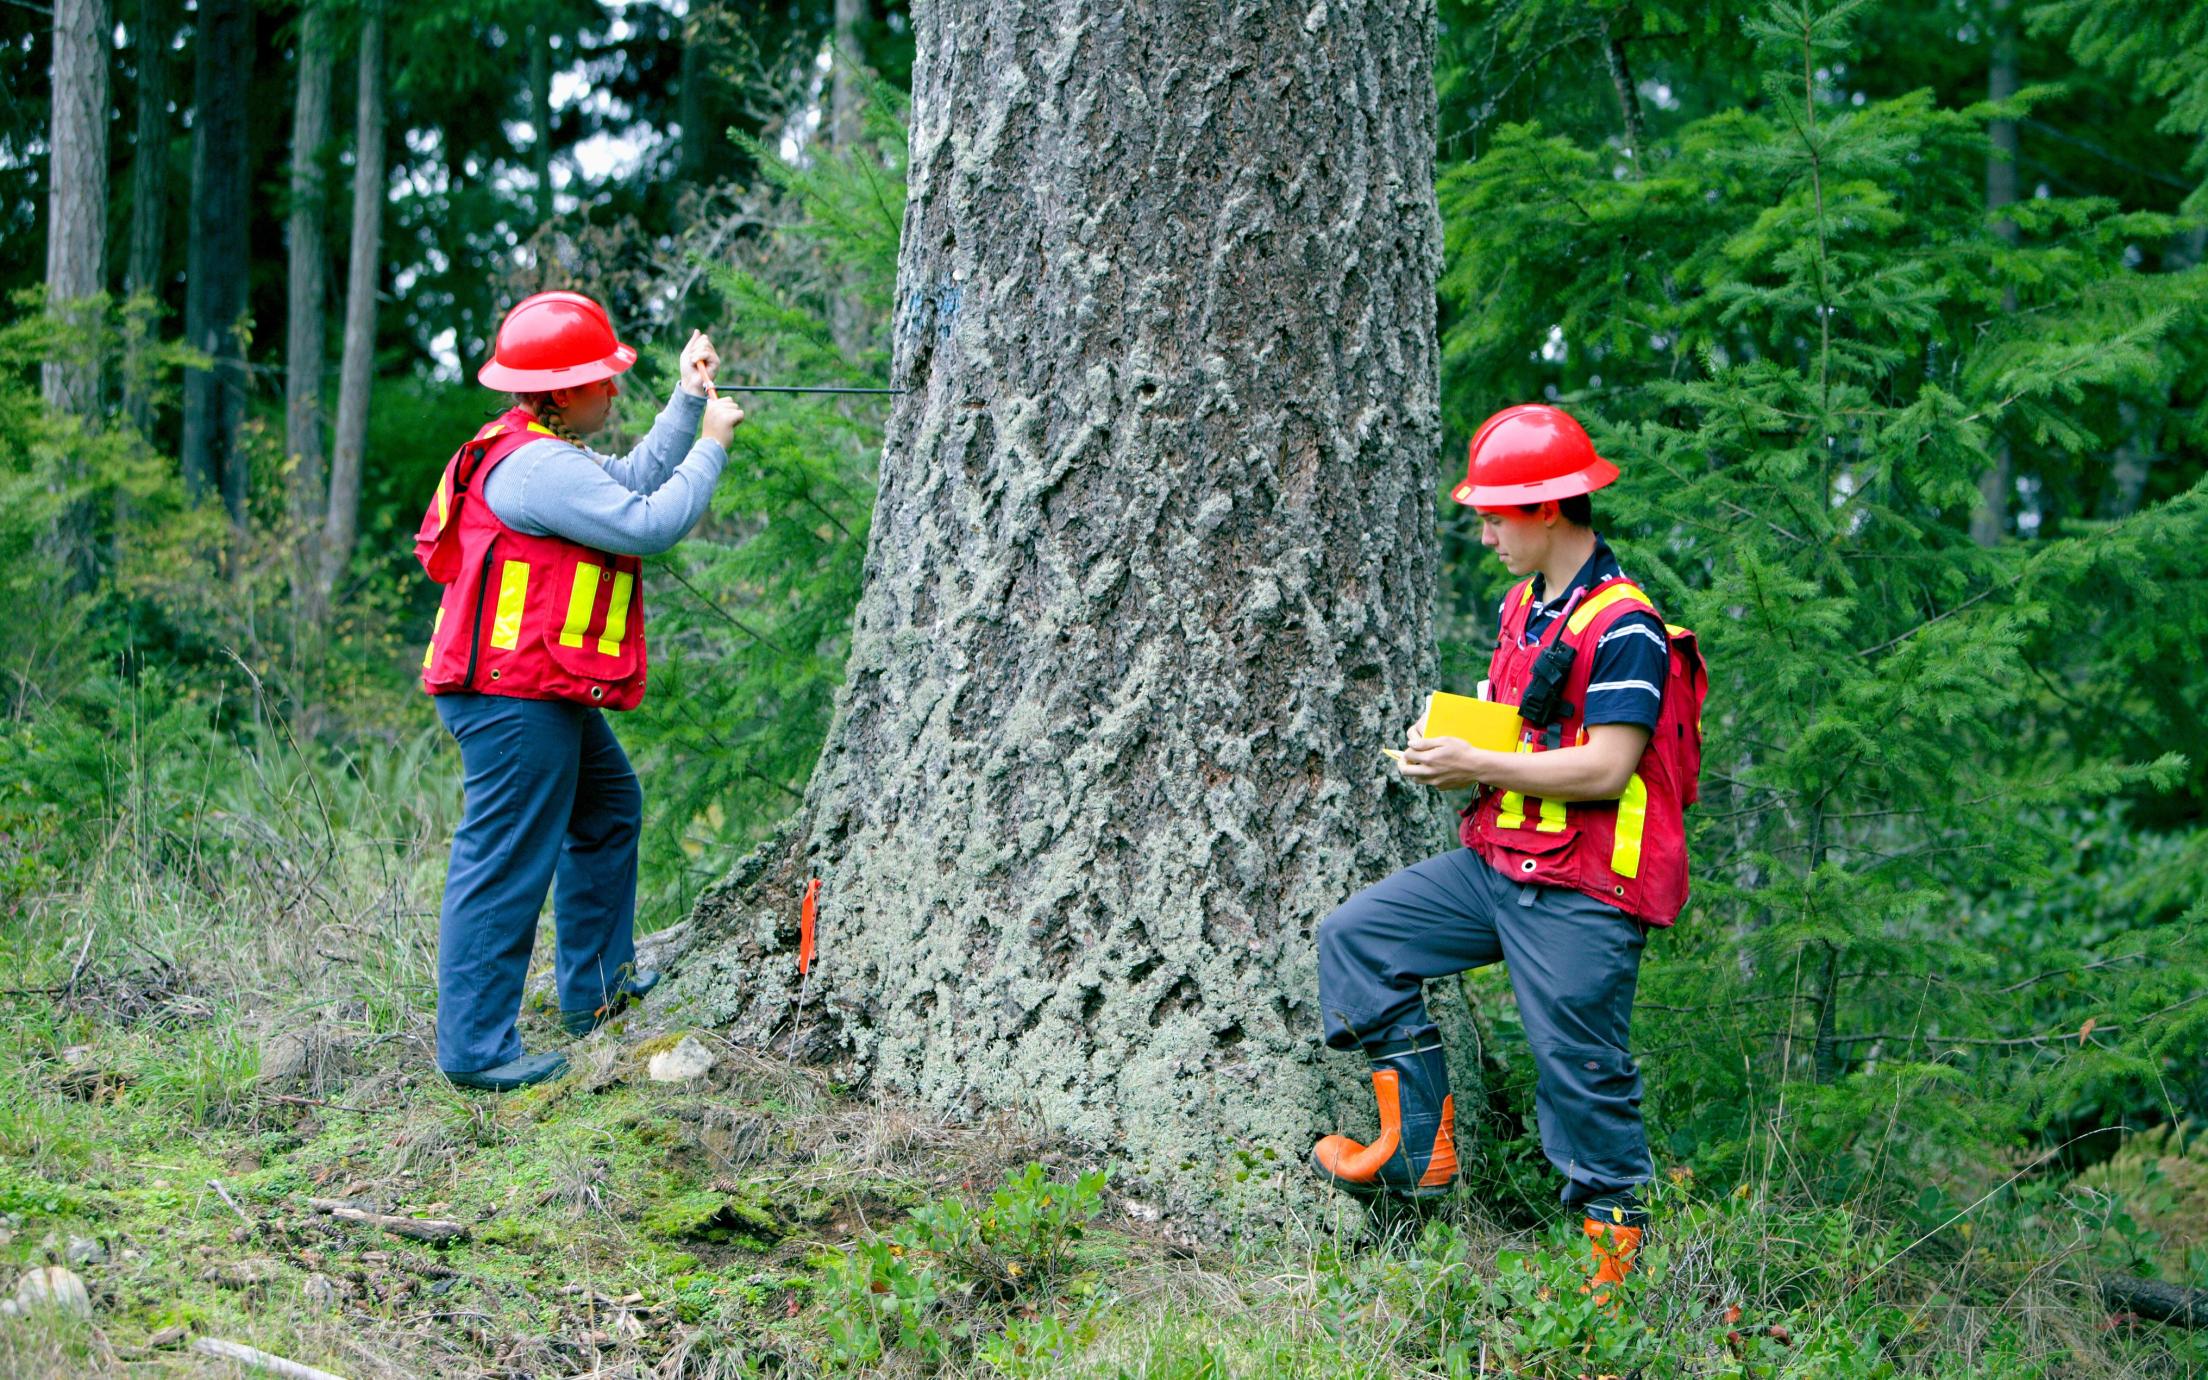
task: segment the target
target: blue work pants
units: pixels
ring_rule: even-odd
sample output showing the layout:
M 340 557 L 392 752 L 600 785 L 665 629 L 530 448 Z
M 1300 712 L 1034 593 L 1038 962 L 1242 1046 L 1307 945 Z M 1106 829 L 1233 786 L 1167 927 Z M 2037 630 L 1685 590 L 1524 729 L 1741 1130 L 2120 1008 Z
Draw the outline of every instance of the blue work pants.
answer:
M 1607 904 L 1570 889 L 1521 882 L 1496 870 L 1470 848 L 1459 848 L 1405 868 L 1353 896 L 1322 921 L 1317 931 L 1320 999 L 1326 1044 L 1344 1050 L 1395 1041 L 1438 1038 L 1421 993 L 1423 982 L 1505 960 L 1537 1074 L 1535 1107 L 1543 1154 L 1566 1179 L 1560 1198 L 1571 1205 L 1647 1182 L 1652 1168 L 1640 1111 L 1643 1083 L 1628 1047 L 1629 1021 L 1646 926 Z
M 556 935 L 555 981 L 562 1010 L 596 1010 L 631 975 L 641 796 L 636 776 L 601 710 L 565 701 L 454 693 L 435 697 L 440 718 L 459 744 L 464 768 L 465 806 L 453 843 L 440 916 L 437 1060 L 446 1072 L 474 1072 L 509 1062 L 523 1053 L 516 1022 L 546 890 L 553 893 Z

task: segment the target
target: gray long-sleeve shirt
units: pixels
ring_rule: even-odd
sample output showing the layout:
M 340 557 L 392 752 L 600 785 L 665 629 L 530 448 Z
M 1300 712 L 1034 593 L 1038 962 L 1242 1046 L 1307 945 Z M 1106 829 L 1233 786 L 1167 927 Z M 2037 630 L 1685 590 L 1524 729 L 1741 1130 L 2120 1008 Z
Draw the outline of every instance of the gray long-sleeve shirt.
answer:
M 720 442 L 697 436 L 706 400 L 678 388 L 643 440 L 625 458 L 606 457 L 559 438 L 545 437 L 522 446 L 492 469 L 482 488 L 483 499 L 502 523 L 528 535 L 560 537 L 615 554 L 652 555 L 671 549 L 702 516 L 728 456 Z

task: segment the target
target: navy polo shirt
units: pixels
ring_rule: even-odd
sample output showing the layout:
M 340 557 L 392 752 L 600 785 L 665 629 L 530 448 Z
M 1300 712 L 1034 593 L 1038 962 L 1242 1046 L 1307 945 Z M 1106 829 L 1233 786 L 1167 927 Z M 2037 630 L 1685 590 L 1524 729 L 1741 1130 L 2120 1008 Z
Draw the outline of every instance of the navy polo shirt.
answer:
M 1668 670 L 1668 639 L 1659 617 L 1639 610 L 1617 617 L 1594 648 L 1584 724 L 1632 723 L 1653 730 L 1658 718 L 1663 684 Z M 1534 574 L 1523 645 L 1533 645 L 1562 613 L 1574 594 L 1623 573 L 1615 554 L 1598 533 L 1593 553 L 1566 588 L 1553 598 L 1546 596 L 1544 576 Z

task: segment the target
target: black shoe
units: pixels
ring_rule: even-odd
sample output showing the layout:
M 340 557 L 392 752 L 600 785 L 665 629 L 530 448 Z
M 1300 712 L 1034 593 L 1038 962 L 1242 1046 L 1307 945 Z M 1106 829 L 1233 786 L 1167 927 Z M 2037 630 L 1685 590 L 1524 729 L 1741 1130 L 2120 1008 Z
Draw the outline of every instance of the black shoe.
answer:
M 1578 1204 L 1585 1217 L 1605 1224 L 1638 1229 L 1647 1228 L 1650 1220 L 1648 1212 L 1632 1188 L 1601 1195 Z
M 569 1034 L 577 1038 L 585 1037 L 622 1010 L 633 1000 L 647 995 L 661 980 L 662 974 L 656 970 L 641 970 L 621 982 L 603 1005 L 585 1009 L 560 1009 L 560 1023 Z
M 1396 1041 L 1368 1049 L 1380 1119 L 1380 1136 L 1368 1147 L 1339 1134 L 1324 1138 L 1310 1151 L 1309 1164 L 1331 1186 L 1362 1199 L 1383 1195 L 1413 1199 L 1440 1197 L 1448 1192 L 1457 1172 L 1453 1140 L 1453 1107 L 1442 1044 L 1437 1034 L 1414 1041 Z
M 462 1088 L 504 1092 L 528 1086 L 558 1077 L 568 1070 L 568 1062 L 565 1055 L 557 1051 L 544 1051 L 489 1068 L 469 1072 L 443 1071 L 449 1082 Z

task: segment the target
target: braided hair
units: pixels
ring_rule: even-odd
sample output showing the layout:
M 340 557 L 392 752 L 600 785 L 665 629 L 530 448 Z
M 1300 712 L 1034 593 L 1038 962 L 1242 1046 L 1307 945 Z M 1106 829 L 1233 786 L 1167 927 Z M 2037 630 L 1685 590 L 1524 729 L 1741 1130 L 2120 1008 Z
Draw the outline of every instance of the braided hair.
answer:
M 583 449 L 588 449 L 582 437 L 569 426 L 554 402 L 551 393 L 517 393 L 512 396 L 518 405 L 531 413 L 538 422 L 557 437 Z

